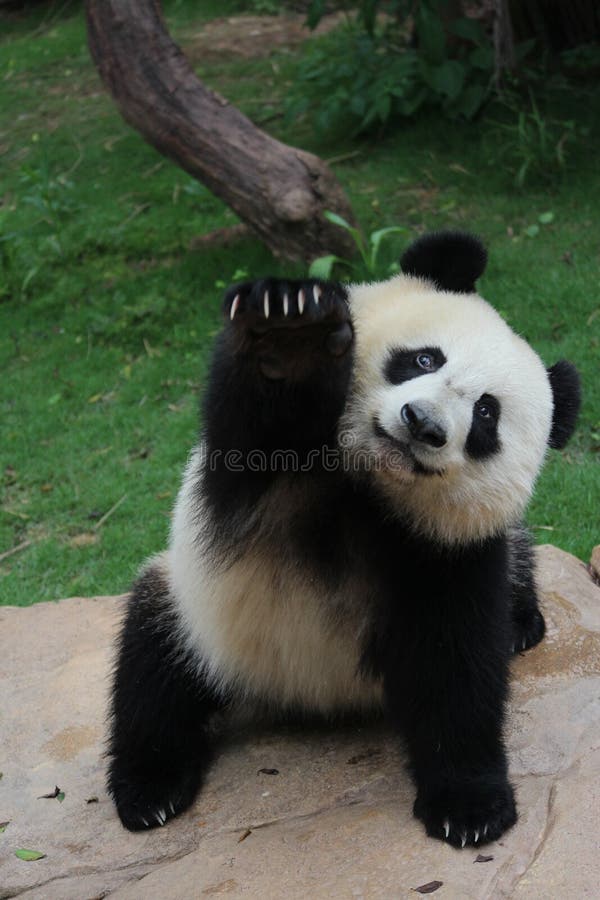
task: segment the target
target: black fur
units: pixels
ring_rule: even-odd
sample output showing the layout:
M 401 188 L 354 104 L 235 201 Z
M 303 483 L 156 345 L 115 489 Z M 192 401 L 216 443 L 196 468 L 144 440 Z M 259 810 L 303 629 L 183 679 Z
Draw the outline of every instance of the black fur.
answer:
M 516 820 L 513 793 L 507 779 L 507 765 L 502 735 L 508 680 L 508 660 L 512 631 L 507 579 L 506 542 L 502 537 L 452 551 L 402 533 L 390 534 L 381 549 L 380 563 L 387 559 L 386 576 L 371 644 L 364 658 L 369 670 L 383 673 L 387 706 L 406 742 L 417 789 L 415 813 L 424 823 L 428 833 L 458 846 L 494 840 Z
M 547 370 L 549 377 L 554 399 L 554 411 L 552 428 L 549 440 L 549 446 L 555 449 L 563 449 L 573 433 L 581 404 L 581 386 L 579 374 L 572 364 L 564 360 L 560 360 Z
M 498 435 L 498 423 L 501 412 L 500 404 L 495 397 L 485 394 L 474 404 L 471 427 L 467 439 L 465 449 L 468 455 L 477 460 L 484 460 L 501 450 Z M 486 414 L 482 416 L 482 411 L 485 407 Z
M 240 509 L 251 509 L 279 473 L 273 470 L 250 472 L 246 464 L 249 454 L 256 451 L 268 458 L 277 450 L 293 449 L 303 464 L 315 448 L 335 448 L 337 423 L 346 399 L 353 361 L 353 336 L 345 289 L 341 285 L 328 283 L 318 304 L 314 301 L 313 286 L 326 287 L 324 282 L 276 281 L 270 280 L 235 286 L 228 291 L 225 300 L 226 325 L 216 344 L 210 377 L 203 404 L 204 439 L 214 465 L 203 486 L 206 499 L 225 530 L 232 514 Z M 227 454 L 233 454 L 246 471 L 243 479 L 225 463 Z M 304 289 L 306 301 L 303 313 L 298 311 L 298 291 Z M 264 291 L 269 290 L 269 320 L 264 317 Z M 282 303 L 285 293 L 289 296 L 289 316 L 283 316 Z M 229 321 L 232 304 L 239 295 L 240 303 L 234 319 Z M 269 374 L 283 373 L 285 377 L 269 377 L 264 374 L 265 361 L 269 362 Z
M 123 825 L 133 831 L 162 824 L 160 810 L 164 811 L 165 820 L 188 808 L 195 798 L 212 755 L 210 725 L 213 714 L 224 706 L 225 700 L 216 696 L 197 673 L 197 660 L 183 650 L 177 634 L 177 624 L 169 604 L 169 590 L 160 571 L 153 567 L 143 574 L 133 586 L 119 642 L 112 697 L 111 726 L 108 749 L 109 757 L 108 789 L 114 800 Z
M 226 325 L 217 343 L 204 404 L 204 439 L 209 459 L 196 489 L 208 511 L 208 526 L 217 549 L 243 554 L 255 539 L 252 522 L 258 504 L 283 485 L 300 500 L 273 541 L 285 556 L 285 563 L 302 569 L 325 592 L 349 577 L 365 584 L 363 604 L 372 626 L 362 649 L 362 675 L 382 678 L 389 715 L 406 742 L 418 793 L 414 809 L 429 833 L 456 846 L 485 843 L 500 836 L 516 819 L 513 791 L 508 781 L 503 733 L 510 653 L 535 642 L 543 635 L 543 620 L 537 606 L 529 538 L 501 536 L 452 549 L 412 533 L 400 517 L 391 517 L 369 481 L 325 464 L 322 452 L 335 450 L 338 421 L 346 402 L 353 364 L 352 325 L 344 288 L 336 284 L 269 280 L 232 287 L 225 298 Z M 113 695 L 109 787 L 124 825 L 132 830 L 153 826 L 191 804 L 211 757 L 211 724 L 217 712 L 227 707 L 227 698 L 216 696 L 199 673 L 199 660 L 181 647 L 167 584 L 155 565 L 134 586 L 120 643 Z M 470 290 L 485 265 L 485 253 L 477 241 L 461 235 L 440 235 L 416 243 L 404 256 L 404 270 L 434 278 L 443 289 Z M 267 456 L 277 450 L 294 450 L 301 467 L 291 474 L 272 466 L 252 471 L 248 456 L 257 449 Z M 558 420 L 566 428 L 560 409 L 564 368 L 553 374 Z M 226 454 L 237 453 L 238 468 L 227 463 Z M 321 293 L 317 304 L 313 292 L 315 284 Z M 426 262 L 438 253 L 440 263 Z
M 446 358 L 439 348 L 428 347 L 415 350 L 396 348 L 391 351 L 384 366 L 384 376 L 391 384 L 398 385 L 404 382 L 436 371 L 445 364 Z M 418 363 L 418 359 L 423 356 L 431 357 L 431 365 L 428 369 Z
M 509 575 L 511 585 L 513 634 L 512 639 L 512 653 L 522 652 L 536 645 L 543 639 L 545 632 L 545 620 L 539 607 L 535 577 L 535 559 L 532 541 L 529 534 L 523 527 L 511 533 L 510 542 L 510 552 Z
M 406 250 L 401 259 L 401 268 L 404 273 L 431 281 L 441 290 L 459 293 L 473 293 L 476 289 L 475 284 L 484 272 L 487 262 L 487 252 L 482 243 L 473 235 L 458 231 L 441 231 L 424 235 L 418 239 Z

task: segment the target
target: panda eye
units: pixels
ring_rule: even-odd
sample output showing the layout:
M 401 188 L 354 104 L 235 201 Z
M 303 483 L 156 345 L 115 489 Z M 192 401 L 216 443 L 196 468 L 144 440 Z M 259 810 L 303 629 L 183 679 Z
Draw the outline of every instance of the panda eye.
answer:
M 498 417 L 499 407 L 498 402 L 492 397 L 488 395 L 483 395 L 475 404 L 475 410 L 479 418 L 489 420 L 494 420 Z
M 434 367 L 434 360 L 432 356 L 425 353 L 420 353 L 415 358 L 415 364 L 420 368 L 426 370 L 432 370 Z
M 436 372 L 445 365 L 447 360 L 440 348 L 432 346 L 414 346 L 410 348 L 396 347 L 390 349 L 384 362 L 383 371 L 384 379 L 394 385 L 399 385 L 409 380 Z

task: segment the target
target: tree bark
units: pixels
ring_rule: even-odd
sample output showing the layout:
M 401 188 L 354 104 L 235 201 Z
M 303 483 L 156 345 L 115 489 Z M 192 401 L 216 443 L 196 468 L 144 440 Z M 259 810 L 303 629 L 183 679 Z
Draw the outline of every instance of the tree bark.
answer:
M 496 88 L 500 87 L 505 73 L 514 71 L 516 67 L 516 56 L 513 31 L 508 0 L 494 0 L 494 24 L 493 28 L 495 65 L 495 78 Z
M 85 0 L 90 52 L 102 79 L 110 91 L 124 118 L 154 147 L 208 187 L 237 213 L 277 256 L 309 260 L 328 252 L 351 257 L 355 248 L 348 234 L 322 216 L 329 209 L 352 221 L 352 209 L 333 173 L 319 157 L 277 141 L 261 130 L 222 97 L 205 87 L 167 31 L 158 0 Z

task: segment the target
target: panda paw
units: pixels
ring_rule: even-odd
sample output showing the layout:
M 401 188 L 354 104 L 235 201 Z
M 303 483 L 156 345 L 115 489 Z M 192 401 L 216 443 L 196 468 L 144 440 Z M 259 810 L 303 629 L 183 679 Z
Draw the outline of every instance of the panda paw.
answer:
M 513 620 L 513 634 L 512 655 L 525 651 L 538 644 L 544 637 L 546 628 L 544 617 L 538 608 L 535 607 L 524 612 L 515 613 Z
M 298 280 L 268 278 L 256 281 L 237 284 L 227 290 L 224 302 L 224 313 L 229 320 L 237 325 L 260 329 L 262 331 L 280 327 L 292 328 L 327 322 L 334 323 L 348 322 L 350 318 L 346 290 L 340 283 L 314 279 Z
M 288 378 L 299 380 L 314 372 L 322 363 L 329 365 L 333 359 L 344 357 L 353 343 L 353 333 L 346 291 L 341 284 L 312 279 L 296 280 L 270 278 L 235 285 L 227 291 L 224 302 L 224 311 L 234 343 L 256 356 L 263 374 L 272 379 Z
M 504 832 L 515 824 L 517 816 L 513 789 L 507 781 L 494 778 L 490 780 L 479 779 L 466 785 L 451 786 L 437 790 L 419 790 L 414 806 L 414 815 L 424 823 L 428 835 L 439 839 L 457 848 L 468 846 L 478 847 L 498 839 Z
M 113 796 L 119 817 L 124 827 L 131 831 L 139 831 L 162 826 L 169 820 L 185 810 L 193 803 L 199 788 L 199 777 L 196 771 L 191 770 L 186 773 L 156 779 L 142 776 L 120 775 L 113 771 L 109 778 L 109 793 Z

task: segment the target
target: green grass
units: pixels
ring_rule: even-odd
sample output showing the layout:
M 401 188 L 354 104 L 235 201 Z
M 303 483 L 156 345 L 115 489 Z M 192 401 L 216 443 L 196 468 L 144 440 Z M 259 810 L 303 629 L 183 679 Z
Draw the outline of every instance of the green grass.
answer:
M 75 594 L 115 593 L 126 589 L 141 559 L 164 546 L 181 468 L 195 437 L 197 404 L 213 337 L 220 325 L 220 282 L 233 280 L 239 268 L 253 276 L 302 270 L 276 262 L 258 241 L 247 239 L 227 248 L 198 248 L 195 237 L 236 222 L 235 216 L 216 198 L 155 152 L 124 124 L 100 85 L 88 57 L 82 18 L 76 5 L 49 19 L 35 7 L 27 18 L 12 19 L 0 42 L 0 380 L 0 554 L 28 540 L 26 548 L 0 561 L 0 602 L 23 604 Z M 371 143 L 318 139 L 308 123 L 268 122 L 273 135 L 327 157 L 348 156 L 335 167 L 365 230 L 401 223 L 416 231 L 426 227 L 463 227 L 479 232 L 491 246 L 491 262 L 481 290 L 550 363 L 563 356 L 578 363 L 586 389 L 579 433 L 564 453 L 551 453 L 529 513 L 536 535 L 586 558 L 600 538 L 600 392 L 598 372 L 600 349 L 600 185 L 597 177 L 599 101 L 578 111 L 591 132 L 574 147 L 571 168 L 554 188 L 515 192 L 511 174 L 491 161 L 490 128 L 485 121 L 463 126 L 425 118 Z M 232 55 L 213 63 L 197 61 L 203 79 L 258 120 L 279 112 L 295 65 L 295 54 L 282 53 L 270 58 L 241 60 Z M 179 1 L 167 5 L 169 20 L 184 46 L 207 18 L 233 12 L 240 4 L 195 3 Z M 551 211 L 553 222 L 540 225 L 539 215 Z M 525 234 L 530 225 L 539 225 L 536 237 Z

